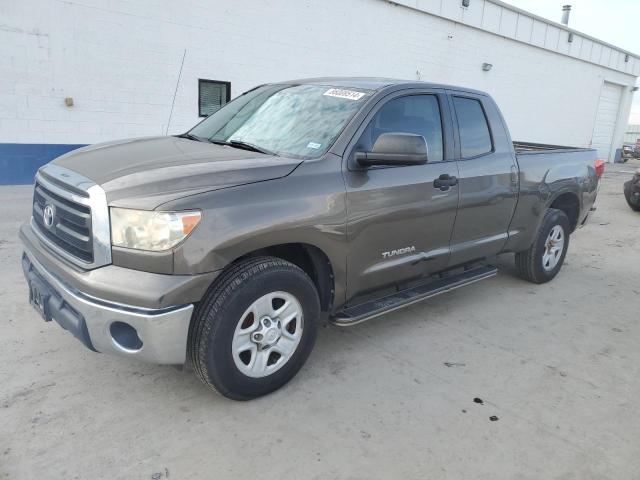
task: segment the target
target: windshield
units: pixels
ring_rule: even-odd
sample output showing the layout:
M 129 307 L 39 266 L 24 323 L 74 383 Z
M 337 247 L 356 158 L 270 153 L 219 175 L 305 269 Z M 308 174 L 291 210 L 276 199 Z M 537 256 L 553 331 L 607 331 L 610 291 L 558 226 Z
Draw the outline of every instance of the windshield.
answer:
M 305 158 L 315 158 L 325 153 L 345 125 L 368 97 L 372 91 L 352 88 L 346 89 L 314 85 L 267 85 L 251 91 L 237 98 L 207 118 L 188 132 L 191 136 L 216 142 L 241 142 L 278 155 Z

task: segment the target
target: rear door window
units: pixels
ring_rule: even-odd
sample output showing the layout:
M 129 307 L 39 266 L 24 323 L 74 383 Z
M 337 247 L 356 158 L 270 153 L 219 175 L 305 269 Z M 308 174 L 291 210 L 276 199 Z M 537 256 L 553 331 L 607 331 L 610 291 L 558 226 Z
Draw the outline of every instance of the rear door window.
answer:
M 462 158 L 470 158 L 489 153 L 493 150 L 493 145 L 487 119 L 480 101 L 472 98 L 454 96 L 453 101 L 458 123 Z

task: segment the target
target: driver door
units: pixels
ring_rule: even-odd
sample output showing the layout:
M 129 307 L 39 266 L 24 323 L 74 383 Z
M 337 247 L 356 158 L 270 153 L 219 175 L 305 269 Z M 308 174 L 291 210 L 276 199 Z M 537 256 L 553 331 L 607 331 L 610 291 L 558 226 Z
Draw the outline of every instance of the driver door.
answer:
M 436 186 L 438 178 L 458 177 L 457 163 L 453 157 L 453 137 L 447 99 L 441 90 L 412 90 L 411 94 L 400 92 L 390 95 L 377 104 L 367 117 L 357 134 L 344 163 L 347 195 L 347 229 L 348 247 L 347 270 L 347 301 L 377 289 L 402 283 L 443 269 L 449 261 L 451 236 L 458 204 L 458 186 Z M 383 133 L 407 133 L 423 135 L 428 145 L 428 161 L 425 165 L 403 166 L 379 166 L 364 168 L 355 162 L 355 152 L 371 150 L 378 136 Z

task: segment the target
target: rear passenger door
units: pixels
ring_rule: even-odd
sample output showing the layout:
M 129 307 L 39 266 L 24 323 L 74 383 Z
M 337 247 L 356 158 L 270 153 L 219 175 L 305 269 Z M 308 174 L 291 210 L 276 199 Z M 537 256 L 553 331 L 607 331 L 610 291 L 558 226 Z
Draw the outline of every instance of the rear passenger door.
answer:
M 518 189 L 517 165 L 509 137 L 506 133 L 501 116 L 492 100 L 484 95 L 449 91 L 454 118 L 457 126 L 456 133 L 459 176 L 459 204 L 451 242 L 451 255 L 449 265 L 453 266 L 496 254 L 501 251 L 508 237 L 508 228 L 516 205 Z

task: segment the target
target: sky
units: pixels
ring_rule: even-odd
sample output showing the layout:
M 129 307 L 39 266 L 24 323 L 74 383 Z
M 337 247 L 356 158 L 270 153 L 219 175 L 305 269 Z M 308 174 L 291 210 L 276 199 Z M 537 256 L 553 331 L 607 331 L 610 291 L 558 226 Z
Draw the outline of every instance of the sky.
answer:
M 640 0 L 502 0 L 510 4 L 556 22 L 560 22 L 562 6 L 566 4 L 572 5 L 569 21 L 569 27 L 634 53 L 640 55 Z M 640 124 L 640 91 L 634 94 L 629 123 Z

